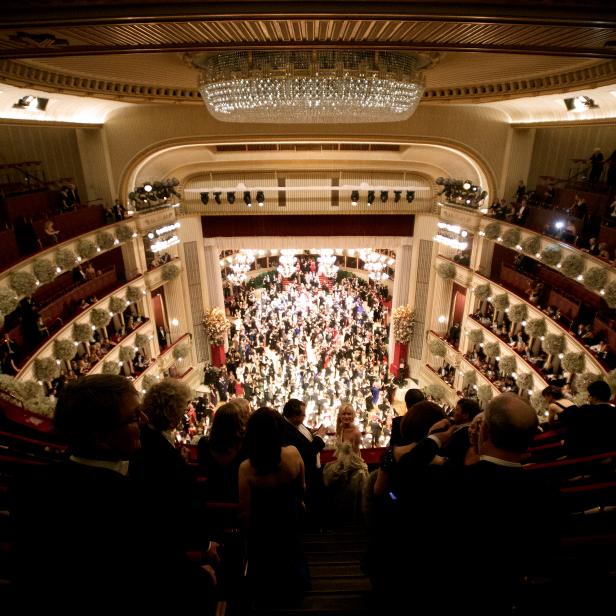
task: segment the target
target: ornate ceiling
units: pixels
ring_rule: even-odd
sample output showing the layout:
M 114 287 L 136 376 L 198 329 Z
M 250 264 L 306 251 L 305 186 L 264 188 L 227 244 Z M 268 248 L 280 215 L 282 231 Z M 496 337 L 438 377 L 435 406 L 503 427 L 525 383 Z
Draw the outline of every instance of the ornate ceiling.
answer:
M 152 101 L 199 102 L 196 70 L 190 66 L 185 55 L 197 51 L 213 51 L 243 48 L 315 48 L 319 47 L 418 50 L 438 55 L 438 63 L 426 73 L 427 85 L 424 101 L 484 102 L 616 83 L 616 14 L 611 3 L 598 0 L 553 3 L 539 0 L 452 2 L 443 0 L 404 2 L 302 2 L 166 2 L 151 0 L 137 3 L 97 0 L 82 3 L 69 0 L 10 0 L 3 5 L 3 19 L 0 28 L 0 80 L 15 86 L 37 87 L 46 91 L 81 94 L 131 102 Z

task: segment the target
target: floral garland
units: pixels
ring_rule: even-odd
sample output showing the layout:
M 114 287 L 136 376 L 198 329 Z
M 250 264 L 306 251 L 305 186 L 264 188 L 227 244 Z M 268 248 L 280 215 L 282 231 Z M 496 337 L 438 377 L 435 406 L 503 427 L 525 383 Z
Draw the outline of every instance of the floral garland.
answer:
M 54 341 L 53 350 L 53 354 L 56 359 L 61 360 L 68 361 L 72 360 L 75 356 L 77 352 L 77 347 L 73 340 L 65 339 L 60 339 L 56 338 Z
M 442 341 L 433 339 L 428 341 L 428 350 L 434 355 L 440 357 L 445 357 L 447 353 L 447 347 Z
M 143 291 L 138 287 L 129 285 L 126 289 L 126 299 L 130 304 L 140 301 L 143 297 Z
M 112 296 L 109 301 L 108 308 L 109 306 L 109 312 L 113 313 L 114 315 L 122 312 L 126 309 L 127 305 L 126 300 L 116 296 Z
M 499 361 L 499 370 L 503 376 L 508 376 L 515 372 L 517 367 L 517 363 L 515 357 L 511 355 L 503 355 Z
M 548 265 L 552 266 L 556 266 L 561 260 L 562 256 L 562 252 L 561 248 L 557 245 L 553 244 L 549 244 L 542 250 L 540 254 L 543 261 Z
M 588 269 L 584 275 L 584 284 L 589 288 L 593 290 L 598 290 L 603 289 L 608 279 L 608 273 L 606 268 L 597 266 Z
M 481 284 L 476 287 L 474 291 L 475 296 L 478 300 L 483 301 L 487 300 L 491 293 L 491 288 L 489 283 L 484 283 L 486 284 Z
M 470 369 L 463 373 L 462 384 L 464 389 L 476 383 L 476 370 Z
M 96 246 L 93 241 L 84 238 L 79 240 L 77 244 L 76 251 L 80 258 L 88 260 L 94 257 L 97 253 Z
M 177 360 L 182 360 L 188 356 L 190 352 L 190 346 L 187 344 L 181 344 L 173 348 L 172 353 L 173 357 Z
M 541 242 L 538 236 L 533 235 L 525 238 L 521 243 L 522 250 L 527 254 L 535 255 L 539 253 L 541 248 Z
M 400 305 L 393 312 L 393 329 L 395 341 L 404 344 L 408 344 L 410 341 L 414 332 L 415 326 L 415 312 L 410 305 Z
M 502 238 L 502 242 L 506 247 L 513 248 L 519 244 L 521 235 L 520 230 L 516 228 L 509 228 L 503 233 Z
M 605 286 L 604 298 L 606 302 L 610 308 L 616 308 L 616 281 L 612 281 Z
M 565 354 L 562 360 L 562 366 L 565 371 L 572 373 L 582 373 L 585 368 L 585 353 L 583 352 L 578 353 L 574 352 L 570 352 Z
M 451 279 L 455 278 L 456 270 L 455 266 L 451 263 L 446 262 L 442 262 L 437 265 L 436 269 L 439 276 L 444 279 Z
M 542 348 L 545 352 L 549 354 L 554 355 L 562 353 L 565 347 L 565 339 L 564 335 L 560 335 L 552 333 L 548 333 L 542 343 Z
M 74 323 L 72 331 L 72 339 L 76 342 L 89 342 L 92 336 L 92 327 L 87 323 Z
M 111 317 L 108 310 L 106 310 L 99 308 L 93 308 L 90 312 L 90 322 L 96 329 L 100 328 L 105 327 L 110 323 Z
M 55 278 L 56 274 L 55 268 L 50 260 L 45 258 L 37 258 L 33 263 L 33 270 L 34 274 L 38 280 L 41 284 L 45 284 L 51 281 Z
M 517 378 L 516 383 L 520 391 L 526 391 L 531 389 L 533 384 L 533 378 L 531 373 L 520 373 Z
M 496 311 L 502 311 L 506 310 L 509 306 L 509 298 L 507 292 L 502 294 L 497 295 L 493 298 L 492 305 Z
M 43 388 L 38 382 L 30 380 L 22 382 L 9 375 L 0 374 L 0 388 L 14 396 L 22 402 L 26 410 L 39 415 L 53 418 L 55 407 L 55 401 L 51 398 L 45 397 Z
M 102 371 L 103 374 L 109 374 L 116 375 L 120 373 L 121 368 L 120 363 L 116 361 L 111 360 L 103 362 Z
M 46 358 L 38 358 L 34 360 L 34 372 L 36 380 L 50 382 L 58 376 L 60 372 L 60 368 L 56 360 L 50 356 Z
M 525 327 L 525 333 L 532 338 L 537 338 L 545 335 L 547 328 L 546 322 L 544 318 L 536 318 L 528 321 Z
M 62 248 L 56 252 L 56 263 L 58 267 L 62 270 L 70 270 L 74 267 L 77 262 L 77 257 L 74 251 L 69 248 Z
M 148 347 L 147 346 L 149 342 L 149 336 L 145 334 L 137 334 L 135 338 L 135 346 L 136 346 L 143 349 L 143 348 Z
M 175 279 L 179 276 L 181 272 L 180 268 L 176 265 L 172 263 L 168 263 L 163 266 L 161 272 L 161 276 L 163 280 L 167 281 L 171 281 Z
M 477 395 L 479 400 L 483 402 L 487 402 L 492 399 L 493 393 L 491 385 L 485 384 L 479 386 L 477 390 Z
M 28 296 L 34 293 L 38 285 L 36 277 L 32 273 L 25 271 L 11 271 L 9 275 L 9 286 L 16 292 L 18 296 Z
M 474 329 L 469 332 L 468 337 L 470 343 L 474 346 L 483 342 L 484 336 L 483 330 L 479 329 Z
M 425 387 L 424 393 L 427 397 L 431 397 L 435 400 L 439 401 L 445 399 L 447 391 L 445 387 L 438 383 L 430 383 Z
M 146 391 L 150 389 L 153 385 L 157 383 L 159 380 L 156 376 L 152 375 L 146 375 L 143 377 L 142 384 L 142 390 Z
M 121 243 L 125 242 L 133 238 L 133 232 L 131 228 L 126 224 L 122 224 L 116 228 L 116 237 L 119 241 Z
M 96 236 L 96 242 L 101 250 L 108 250 L 113 247 L 114 243 L 114 238 L 110 232 L 104 231 L 99 231 Z
M 548 405 L 547 401 L 540 392 L 538 392 L 531 395 L 530 400 L 531 405 L 540 417 L 545 416 L 548 412 Z
M 510 307 L 508 314 L 511 321 L 515 323 L 520 323 L 526 320 L 528 316 L 528 308 L 526 304 L 515 304 Z
M 587 392 L 588 385 L 595 381 L 602 380 L 600 375 L 594 373 L 588 372 L 583 372 L 576 377 L 575 385 L 578 392 L 585 393 Z
M 495 358 L 499 355 L 500 346 L 498 342 L 492 341 L 494 342 L 489 342 L 485 343 L 483 349 L 487 357 L 491 359 Z
M 133 360 L 135 356 L 136 352 L 135 347 L 126 345 L 120 347 L 119 354 L 120 360 L 124 362 L 128 362 Z
M 5 316 L 13 312 L 17 307 L 19 302 L 18 298 L 13 290 L 8 288 L 0 288 L 0 314 Z
M 563 260 L 560 268 L 563 274 L 571 278 L 575 278 L 580 275 L 584 272 L 584 260 L 580 255 L 571 253 L 567 255 Z
M 613 369 L 606 375 L 605 380 L 610 386 L 612 392 L 612 396 L 616 394 L 616 369 Z
M 496 240 L 500 236 L 501 232 L 501 225 L 496 222 L 492 222 L 485 227 L 484 232 L 485 237 L 490 240 Z

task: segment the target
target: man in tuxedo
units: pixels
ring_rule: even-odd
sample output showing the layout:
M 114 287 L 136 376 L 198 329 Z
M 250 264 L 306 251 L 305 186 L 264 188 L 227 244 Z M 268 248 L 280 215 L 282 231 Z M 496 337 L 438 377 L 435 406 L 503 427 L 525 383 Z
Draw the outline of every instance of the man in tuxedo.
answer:
M 296 446 L 304 462 L 306 486 L 306 509 L 308 525 L 320 528 L 322 520 L 323 480 L 319 453 L 325 446 L 323 438 L 325 434 L 325 429 L 322 425 L 314 432 L 307 428 L 303 423 L 306 415 L 305 411 L 306 407 L 305 403 L 297 399 L 289 399 L 283 409 L 283 416 L 285 420 L 285 435 L 286 444 Z
M 68 442 L 70 457 L 62 463 L 33 466 L 18 478 L 12 491 L 11 514 L 14 529 L 15 587 L 21 613 L 58 610 L 62 614 L 82 614 L 90 611 L 113 612 L 120 604 L 123 610 L 158 606 L 169 607 L 177 601 L 174 590 L 187 583 L 201 604 L 203 594 L 210 594 L 211 578 L 207 572 L 189 562 L 185 554 L 177 550 L 171 535 L 180 532 L 177 527 L 162 528 L 146 508 L 138 485 L 128 477 L 128 460 L 141 447 L 139 426 L 142 421 L 140 398 L 130 381 L 118 375 L 96 374 L 75 380 L 65 386 L 59 396 L 54 420 L 56 430 Z

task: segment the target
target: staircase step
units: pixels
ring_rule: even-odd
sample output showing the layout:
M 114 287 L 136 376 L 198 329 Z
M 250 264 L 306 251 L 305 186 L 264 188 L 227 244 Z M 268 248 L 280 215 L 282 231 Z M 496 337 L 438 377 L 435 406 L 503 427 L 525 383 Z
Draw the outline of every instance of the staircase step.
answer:
M 372 589 L 370 583 L 367 578 L 360 576 L 349 576 L 345 577 L 340 576 L 334 577 L 311 578 L 312 589 L 310 593 L 312 595 L 323 593 L 330 593 L 353 592 L 357 593 L 368 592 Z
M 370 601 L 368 597 L 361 593 L 352 594 L 338 593 L 340 594 L 316 595 L 309 595 L 305 597 L 300 605 L 294 608 L 285 607 L 277 608 L 267 608 L 259 609 L 258 607 L 251 612 L 252 616 L 296 616 L 300 614 L 309 614 L 327 616 L 363 615 L 374 614 L 374 611 L 370 609 Z
M 333 578 L 363 575 L 359 562 L 350 562 L 348 563 L 315 563 L 311 565 L 310 570 L 311 578 L 313 580 L 323 577 Z
M 306 553 L 305 556 L 309 564 L 316 563 L 322 564 L 326 563 L 335 564 L 358 564 L 362 559 L 364 552 L 363 550 L 358 550 L 354 551 L 339 551 L 335 553 L 327 552 L 322 552 Z

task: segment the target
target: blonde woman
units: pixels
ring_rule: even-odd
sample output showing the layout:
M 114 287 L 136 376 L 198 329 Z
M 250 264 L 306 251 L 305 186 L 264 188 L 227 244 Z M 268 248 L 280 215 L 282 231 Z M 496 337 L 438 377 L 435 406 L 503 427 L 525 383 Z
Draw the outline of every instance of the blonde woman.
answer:
M 344 403 L 339 410 L 336 423 L 336 439 L 338 447 L 343 443 L 350 442 L 354 453 L 359 454 L 361 438 L 361 434 L 355 423 L 355 417 L 356 415 L 354 407 L 348 403 Z

